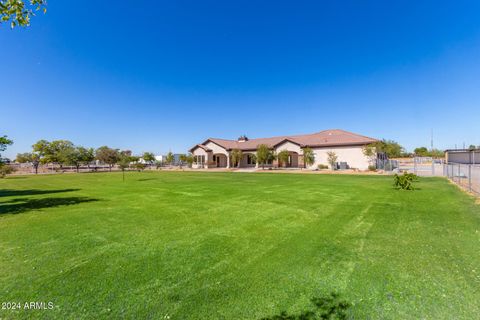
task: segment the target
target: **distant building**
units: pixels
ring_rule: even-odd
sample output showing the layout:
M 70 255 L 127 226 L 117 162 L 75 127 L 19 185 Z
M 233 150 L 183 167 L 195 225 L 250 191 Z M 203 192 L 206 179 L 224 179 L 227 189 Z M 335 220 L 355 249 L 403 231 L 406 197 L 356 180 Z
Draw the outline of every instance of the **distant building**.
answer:
M 245 136 L 241 136 L 238 140 L 228 140 L 224 139 L 210 138 L 199 144 L 192 147 L 190 151 L 194 157 L 193 168 L 214 168 L 219 167 L 228 168 L 232 167 L 231 152 L 236 149 L 242 151 L 242 157 L 239 166 L 243 168 L 254 167 L 259 167 L 255 159 L 257 147 L 262 144 L 266 145 L 277 154 L 282 151 L 286 150 L 289 154 L 288 161 L 282 166 L 294 168 L 304 168 L 303 149 L 307 147 L 312 149 L 314 154 L 315 159 L 313 164 L 309 166 L 310 170 L 316 168 L 320 165 L 329 165 L 328 160 L 328 152 L 334 152 L 338 157 L 338 162 L 346 168 L 355 168 L 364 170 L 377 159 L 371 159 L 364 154 L 363 149 L 366 145 L 376 142 L 377 139 L 372 138 L 338 129 L 333 129 L 310 134 L 290 136 L 282 136 L 267 138 L 249 139 Z M 266 165 L 272 167 L 278 167 L 280 161 L 273 159 Z
M 480 149 L 451 149 L 445 151 L 446 162 L 449 163 L 472 164 L 480 164 Z
M 167 155 L 158 155 L 156 156 L 155 157 L 156 161 L 163 163 L 167 163 L 166 162 Z M 173 154 L 174 158 L 172 165 L 180 165 L 180 158 L 181 154 Z

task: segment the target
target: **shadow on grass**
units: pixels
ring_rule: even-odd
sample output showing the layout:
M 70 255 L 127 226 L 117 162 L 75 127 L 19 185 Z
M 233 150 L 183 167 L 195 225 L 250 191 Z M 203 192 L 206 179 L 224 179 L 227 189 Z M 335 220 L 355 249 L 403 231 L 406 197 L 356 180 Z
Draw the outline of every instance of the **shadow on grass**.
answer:
M 144 178 L 140 179 L 137 179 L 137 181 L 145 181 L 158 180 L 158 178 Z
M 12 190 L 8 189 L 2 190 L 0 188 L 0 197 L 21 196 L 39 195 L 46 194 L 58 193 L 69 192 L 78 191 L 81 189 L 69 189 L 47 190 L 40 190 L 36 189 L 22 190 Z
M 84 203 L 100 201 L 97 199 L 85 197 L 66 197 L 64 198 L 54 198 L 32 199 L 16 199 L 10 202 L 0 203 L 0 215 L 7 214 L 17 214 L 33 210 L 39 210 L 47 208 L 57 207 L 62 206 L 69 206 Z
M 333 320 L 343 320 L 347 319 L 348 310 L 351 306 L 351 304 L 345 300 L 341 299 L 339 295 L 333 292 L 326 296 L 320 297 L 315 297 L 310 300 L 314 307 L 315 308 L 296 314 L 289 314 L 284 311 L 276 315 L 262 318 L 261 320 L 314 320 L 318 319 Z

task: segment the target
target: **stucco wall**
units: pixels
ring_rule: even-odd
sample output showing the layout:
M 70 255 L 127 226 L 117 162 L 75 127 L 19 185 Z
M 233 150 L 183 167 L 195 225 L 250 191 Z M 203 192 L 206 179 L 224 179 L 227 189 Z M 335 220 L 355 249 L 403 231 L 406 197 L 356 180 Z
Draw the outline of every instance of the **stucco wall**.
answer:
M 452 151 L 447 153 L 447 160 L 449 163 L 453 163 L 470 164 L 474 162 L 479 165 L 480 161 L 480 151 L 474 151 L 476 152 L 468 151 Z
M 336 162 L 346 162 L 350 168 L 356 168 L 362 170 L 366 170 L 370 164 L 369 162 L 369 158 L 364 155 L 362 146 L 349 146 L 347 147 L 340 147 L 318 148 L 312 148 L 314 152 L 315 156 L 315 163 L 309 167 L 313 169 L 318 167 L 319 164 L 322 164 L 330 166 L 328 163 L 328 157 L 327 152 L 334 151 L 338 158 Z
M 225 149 L 212 142 L 209 142 L 204 145 L 211 150 L 213 154 L 218 154 L 216 153 L 227 155 L 228 153 Z
M 303 153 L 302 149 L 298 145 L 288 141 L 285 142 L 277 146 L 275 150 L 278 153 L 284 150 L 291 151 L 295 152 L 299 154 L 303 154 Z

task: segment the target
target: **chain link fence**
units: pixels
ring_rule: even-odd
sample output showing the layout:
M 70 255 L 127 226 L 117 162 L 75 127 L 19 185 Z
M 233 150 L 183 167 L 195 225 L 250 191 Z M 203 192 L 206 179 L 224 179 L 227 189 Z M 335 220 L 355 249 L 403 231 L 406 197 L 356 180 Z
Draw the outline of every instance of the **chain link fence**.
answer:
M 457 184 L 469 191 L 480 195 L 480 165 L 468 164 L 453 163 L 449 163 L 444 165 L 444 176 L 448 177 L 452 181 Z
M 392 173 L 401 172 L 406 172 L 413 173 L 419 176 L 430 177 L 434 176 L 441 177 L 446 177 L 453 182 L 465 189 L 480 196 L 480 164 L 469 164 L 453 163 L 451 162 L 447 163 L 442 159 L 436 159 L 424 157 L 417 157 L 415 158 L 407 158 L 398 160 L 398 168 L 393 170 Z

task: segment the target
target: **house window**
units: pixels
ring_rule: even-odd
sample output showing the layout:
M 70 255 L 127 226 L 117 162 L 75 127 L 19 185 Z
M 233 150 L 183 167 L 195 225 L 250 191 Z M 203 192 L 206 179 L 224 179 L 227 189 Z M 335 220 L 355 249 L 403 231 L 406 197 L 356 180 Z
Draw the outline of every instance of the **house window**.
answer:
M 213 161 L 216 162 L 217 158 L 217 156 L 215 155 L 213 155 Z

